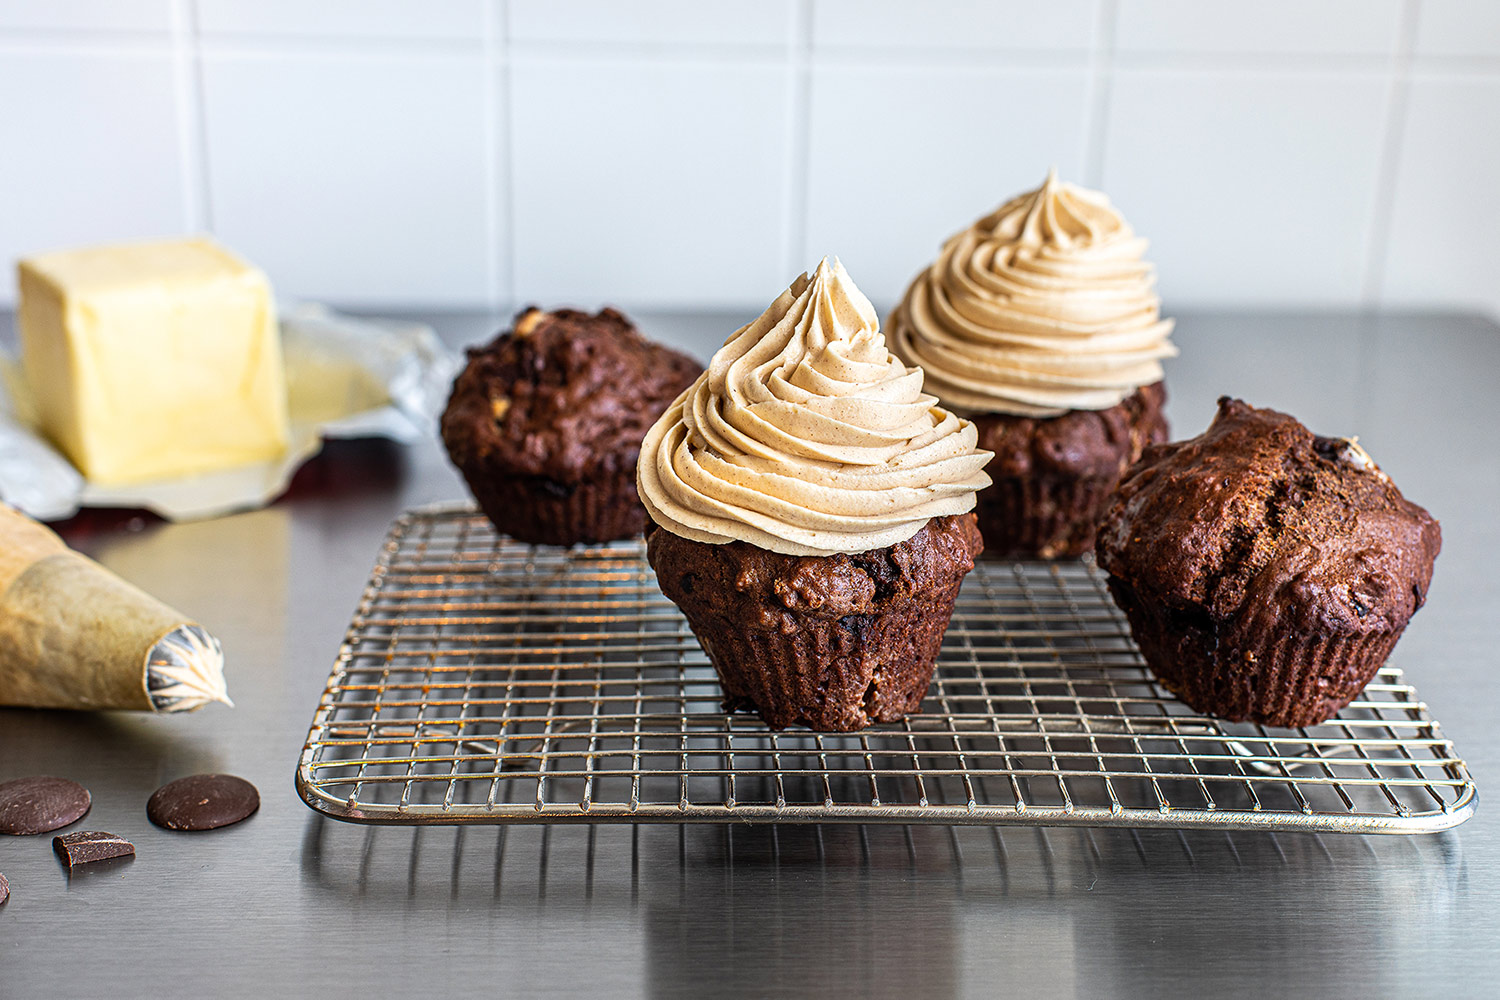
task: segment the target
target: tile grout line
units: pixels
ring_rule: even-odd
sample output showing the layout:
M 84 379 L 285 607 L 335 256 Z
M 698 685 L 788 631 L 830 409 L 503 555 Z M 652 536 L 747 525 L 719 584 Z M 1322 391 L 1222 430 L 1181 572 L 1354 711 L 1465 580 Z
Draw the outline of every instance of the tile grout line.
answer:
M 1113 81 L 1113 70 L 1118 12 L 1118 0 L 1099 0 L 1097 11 L 1097 35 L 1090 63 L 1089 107 L 1087 112 L 1082 183 L 1089 188 L 1102 189 Z
M 811 265 L 800 259 L 806 254 L 808 197 L 810 165 L 811 56 L 813 12 L 813 0 L 800 0 L 794 11 L 794 21 L 787 51 L 789 82 L 787 102 L 787 161 L 783 172 L 786 195 L 783 223 L 783 266 L 780 271 L 788 280 Z
M 201 54 L 199 47 L 195 0 L 175 0 L 172 4 L 172 48 L 174 101 L 176 108 L 179 163 L 182 174 L 182 205 L 184 229 L 190 232 L 212 232 L 213 225 L 207 142 L 207 118 Z
M 896 68 L 920 70 L 983 69 L 1003 74 L 1054 69 L 1089 69 L 1093 55 L 1091 50 L 986 46 L 949 48 L 912 44 L 820 47 L 819 60 L 826 65 L 853 68 Z M 1365 75 L 1387 71 L 1390 56 L 1343 52 L 1208 52 L 1179 50 L 1123 51 L 1113 50 L 1111 68 L 1142 72 L 1203 73 L 1234 75 L 1280 74 Z M 755 44 L 566 42 L 508 41 L 511 57 L 577 63 L 600 61 L 630 63 L 665 61 L 719 65 L 723 63 L 782 64 L 785 47 Z M 288 34 L 218 33 L 206 36 L 196 31 L 197 50 L 257 58 L 289 54 L 331 56 L 473 51 L 483 45 L 459 39 L 362 37 L 341 39 Z M 0 28 L 0 53 L 99 54 L 172 51 L 171 32 L 107 32 L 65 29 L 31 30 Z M 1500 56 L 1426 54 L 1412 58 L 1412 73 L 1490 78 L 1500 75 Z M 997 65 L 998 56 L 1009 61 Z
M 1500 56 L 1421 55 L 1413 54 L 1411 68 L 1412 76 L 1464 79 L 1468 78 L 1491 79 L 1500 74 Z
M 509 0 L 495 0 L 495 11 L 499 61 L 491 86 L 502 88 L 495 106 L 499 117 L 495 130 L 496 143 L 504 146 L 496 149 L 497 182 L 500 190 L 496 208 L 496 224 L 500 231 L 495 233 L 496 252 L 500 255 L 499 267 L 504 268 L 503 293 L 495 304 L 495 313 L 500 314 L 515 307 L 520 297 L 518 278 L 517 211 L 518 204 L 515 163 L 515 128 L 514 43 L 509 28 Z
M 1411 89 L 1411 76 L 1419 11 L 1419 0 L 1404 0 L 1397 44 L 1391 59 L 1382 149 L 1377 168 L 1374 201 L 1366 251 L 1365 272 L 1360 298 L 1362 306 L 1368 309 L 1379 307 L 1384 291 L 1385 273 L 1394 214 L 1394 206 Z
M 1371 53 L 1328 51 L 1290 52 L 1254 51 L 1116 50 L 1113 58 L 1117 67 L 1133 71 L 1194 74 L 1198 73 L 1222 75 L 1296 74 L 1318 76 L 1349 74 L 1380 74 L 1389 70 L 1390 53 Z
M 483 202 L 485 242 L 485 297 L 489 310 L 498 313 L 501 308 L 503 255 L 499 244 L 503 237 L 499 217 L 502 184 L 499 163 L 500 96 L 496 91 L 501 85 L 502 64 L 498 37 L 501 0 L 485 5 L 482 32 L 482 74 L 481 109 L 484 139 L 482 172 L 484 180 Z

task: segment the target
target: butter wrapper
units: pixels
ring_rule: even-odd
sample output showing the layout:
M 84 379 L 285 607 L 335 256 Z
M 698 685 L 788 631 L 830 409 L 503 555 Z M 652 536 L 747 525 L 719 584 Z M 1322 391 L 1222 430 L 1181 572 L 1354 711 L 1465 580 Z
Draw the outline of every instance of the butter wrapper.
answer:
M 461 361 L 424 323 L 352 317 L 313 303 L 285 310 L 280 321 L 291 424 L 288 449 L 277 459 L 180 479 L 107 487 L 92 485 L 36 429 L 35 412 L 21 367 L 9 358 L 0 359 L 0 498 L 39 520 L 62 520 L 83 507 L 144 508 L 172 521 L 201 519 L 265 506 L 282 493 L 297 469 L 320 450 L 324 439 L 382 437 L 409 444 L 435 435 L 438 418 Z

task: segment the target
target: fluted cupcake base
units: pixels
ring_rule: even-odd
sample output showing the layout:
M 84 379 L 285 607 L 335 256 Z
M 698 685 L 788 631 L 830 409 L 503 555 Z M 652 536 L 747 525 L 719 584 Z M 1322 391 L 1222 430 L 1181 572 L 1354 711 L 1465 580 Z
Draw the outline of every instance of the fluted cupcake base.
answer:
M 483 512 L 499 531 L 525 543 L 567 546 L 583 543 L 599 543 L 640 535 L 648 518 L 636 492 L 633 467 L 627 471 L 608 474 L 576 484 L 565 484 L 541 477 L 486 477 L 465 475 L 466 482 Z
M 725 710 L 753 709 L 774 730 L 800 724 L 819 731 L 851 732 L 877 722 L 893 722 L 920 710 L 963 577 L 970 571 L 982 546 L 974 514 L 934 518 L 914 537 L 889 547 L 850 555 L 806 557 L 780 555 L 740 542 L 715 545 L 688 540 L 656 526 L 648 529 L 648 556 L 664 593 L 679 606 L 716 669 L 725 691 Z
M 1266 627 L 1218 627 L 1203 609 L 1175 610 L 1159 601 L 1145 599 L 1124 581 L 1111 575 L 1108 582 L 1110 592 L 1127 617 L 1134 638 L 1149 668 L 1165 687 L 1194 710 L 1233 722 L 1249 721 L 1271 726 L 1293 728 L 1324 723 L 1359 695 L 1384 664 L 1405 627 L 1344 636 L 1329 632 L 1302 634 L 1269 622 Z
M 987 553 L 993 556 L 1049 559 L 1076 558 L 1092 548 L 1098 519 L 1118 481 L 1117 476 L 1075 479 L 996 477 L 990 486 L 979 493 L 977 511 Z

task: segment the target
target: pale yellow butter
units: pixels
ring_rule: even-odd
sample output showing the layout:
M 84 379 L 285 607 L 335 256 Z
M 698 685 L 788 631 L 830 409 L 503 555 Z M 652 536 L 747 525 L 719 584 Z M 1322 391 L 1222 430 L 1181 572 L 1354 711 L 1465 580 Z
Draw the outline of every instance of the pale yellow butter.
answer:
M 40 426 L 90 481 L 102 484 L 121 484 L 185 476 L 275 458 L 287 447 L 287 393 L 271 289 L 264 275 L 209 239 L 195 238 L 52 252 L 19 262 L 20 305 L 18 317 L 27 379 L 34 394 Z

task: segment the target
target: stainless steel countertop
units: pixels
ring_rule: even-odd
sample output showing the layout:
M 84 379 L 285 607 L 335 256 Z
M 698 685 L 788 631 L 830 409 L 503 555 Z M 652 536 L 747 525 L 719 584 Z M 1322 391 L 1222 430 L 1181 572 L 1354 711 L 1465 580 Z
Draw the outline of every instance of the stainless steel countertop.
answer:
M 296 797 L 292 775 L 321 688 L 388 524 L 405 506 L 465 496 L 435 444 L 337 443 L 301 472 L 291 495 L 265 511 L 175 526 L 117 514 L 86 514 L 65 527 L 70 542 L 206 624 L 225 642 L 236 707 L 171 718 L 0 709 L 0 779 L 42 772 L 75 778 L 95 794 L 85 829 L 107 829 L 135 842 L 139 856 L 68 875 L 50 851 L 50 837 L 0 838 L 0 864 L 14 895 L 0 910 L 0 997 L 473 995 L 576 996 L 1064 996 L 1493 995 L 1500 990 L 1500 816 L 1485 800 L 1500 792 L 1496 665 L 1500 465 L 1495 446 L 1500 328 L 1478 317 L 1188 314 L 1179 319 L 1180 358 L 1168 363 L 1169 413 L 1180 437 L 1203 429 L 1221 392 L 1291 411 L 1321 433 L 1355 434 L 1407 493 L 1441 518 L 1445 542 L 1427 607 L 1418 614 L 1394 654 L 1471 767 L 1482 796 L 1477 817 L 1447 835 L 1398 837 L 876 827 L 364 828 L 321 819 Z M 200 835 L 167 833 L 147 823 L 145 800 L 164 781 L 200 770 L 238 773 L 260 786 L 262 811 L 240 826 Z M 642 317 L 647 332 L 706 356 L 741 318 L 705 315 Z M 491 316 L 426 316 L 452 344 L 478 342 L 498 325 Z

